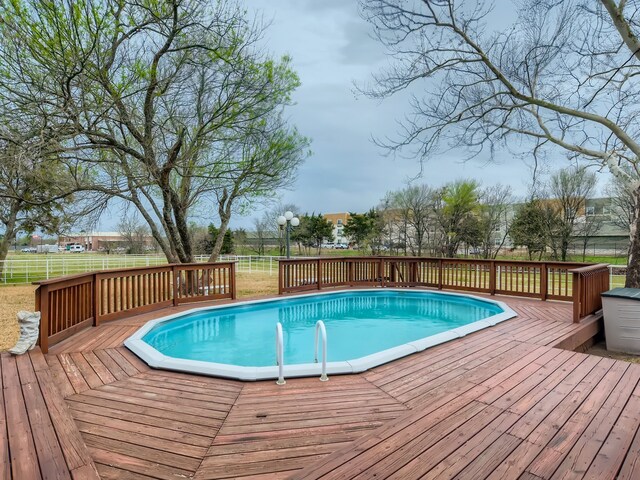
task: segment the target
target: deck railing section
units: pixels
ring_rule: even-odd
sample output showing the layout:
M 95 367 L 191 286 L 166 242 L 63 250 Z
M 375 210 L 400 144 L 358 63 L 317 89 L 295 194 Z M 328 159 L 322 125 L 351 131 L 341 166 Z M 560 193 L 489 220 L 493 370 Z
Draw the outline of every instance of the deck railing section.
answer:
M 343 286 L 371 286 L 404 287 L 419 286 L 493 294 L 510 295 L 554 300 L 573 301 L 577 313 L 573 320 L 577 321 L 601 308 L 600 293 L 609 289 L 609 278 L 607 265 L 602 264 L 596 265 L 566 262 L 545 262 L 466 259 L 393 257 L 335 257 L 333 258 L 297 259 L 279 260 L 279 294 Z
M 155 310 L 174 305 L 227 298 L 236 299 L 235 262 L 203 264 L 181 264 L 102 271 L 58 278 L 34 283 L 39 286 L 36 291 L 36 310 L 41 312 L 40 337 L 39 341 L 42 351 L 46 353 L 49 346 L 68 338 L 79 330 L 93 325 Z
M 573 278 L 573 316 L 574 322 L 578 321 L 582 318 L 602 308 L 602 301 L 600 293 L 610 289 L 610 282 L 609 269 L 607 264 L 595 264 L 597 265 L 585 266 L 571 270 Z

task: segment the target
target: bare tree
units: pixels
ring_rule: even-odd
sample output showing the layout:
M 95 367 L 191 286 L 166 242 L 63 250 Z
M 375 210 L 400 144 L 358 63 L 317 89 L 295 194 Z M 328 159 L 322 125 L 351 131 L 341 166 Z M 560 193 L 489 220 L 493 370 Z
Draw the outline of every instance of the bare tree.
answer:
M 397 215 L 397 221 L 396 226 L 404 240 L 405 250 L 410 249 L 412 255 L 421 256 L 428 243 L 429 230 L 433 215 L 433 190 L 426 185 L 423 184 L 419 185 L 411 185 L 399 191 L 391 193 L 389 205 Z
M 576 167 L 561 170 L 552 176 L 549 188 L 551 198 L 547 205 L 550 210 L 548 217 L 551 219 L 550 224 L 549 238 L 551 242 L 551 246 L 556 256 L 562 261 L 566 261 L 569 247 L 572 237 L 577 234 L 578 220 L 585 209 L 586 199 L 590 197 L 594 191 L 597 183 L 596 175 L 585 167 Z
M 635 208 L 633 192 L 630 187 L 630 183 L 626 181 L 623 177 L 613 177 L 606 188 L 606 192 L 611 198 L 611 205 L 610 216 L 613 223 L 622 229 L 629 230 L 630 226 L 634 224 L 637 213 Z M 635 172 L 628 170 L 628 175 L 633 175 Z
M 486 19 L 496 3 L 455 0 L 361 0 L 364 16 L 375 25 L 377 35 L 397 60 L 393 66 L 375 77 L 377 86 L 366 92 L 373 97 L 386 97 L 427 79 L 423 93 L 412 98 L 413 114 L 405 123 L 402 138 L 384 143 L 393 150 L 416 145 L 418 154 L 425 158 L 439 147 L 463 145 L 474 155 L 516 135 L 530 140 L 533 153 L 552 146 L 563 148 L 570 156 L 600 164 L 628 183 L 633 195 L 635 212 L 640 212 L 640 180 L 625 174 L 623 165 L 638 173 L 640 150 L 638 116 L 640 105 L 640 40 L 638 33 L 640 14 L 637 3 L 624 0 L 594 0 L 521 2 L 517 4 L 517 20 L 500 31 L 488 30 Z M 626 285 L 640 288 L 640 215 L 636 215 L 630 230 L 630 251 Z
M 253 219 L 255 238 L 255 244 L 252 244 L 252 249 L 259 255 L 264 255 L 266 246 L 267 240 L 272 237 L 274 232 L 273 227 L 273 219 L 269 217 L 267 212 L 260 217 Z
M 495 186 L 484 188 L 480 195 L 478 214 L 481 237 L 481 241 L 480 245 L 482 258 L 495 258 L 504 244 L 508 235 L 509 227 L 509 208 L 513 201 L 513 197 L 509 186 L 495 185 Z M 501 243 L 496 243 L 497 239 Z
M 259 217 L 253 219 L 254 231 L 256 236 L 257 242 L 254 248 L 260 255 L 264 254 L 268 239 L 277 239 L 278 245 L 279 255 L 284 255 L 285 247 L 285 239 L 283 230 L 277 222 L 277 218 L 282 215 L 287 211 L 292 211 L 295 215 L 299 215 L 300 210 L 298 206 L 288 203 L 283 203 L 279 201 Z
M 141 254 L 145 252 L 145 248 L 150 246 L 148 241 L 149 235 L 149 229 L 140 219 L 136 214 L 125 214 L 118 224 L 118 230 L 124 241 L 128 254 Z
M 603 216 L 595 215 L 585 215 L 576 223 L 575 235 L 580 238 L 582 250 L 582 261 L 586 261 L 586 253 L 590 240 L 602 229 L 604 222 Z

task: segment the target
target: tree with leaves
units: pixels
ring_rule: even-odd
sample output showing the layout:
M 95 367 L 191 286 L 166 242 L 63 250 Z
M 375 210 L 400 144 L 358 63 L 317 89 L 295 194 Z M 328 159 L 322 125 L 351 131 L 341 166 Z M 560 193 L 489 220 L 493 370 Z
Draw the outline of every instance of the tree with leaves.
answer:
M 12 111 L 38 120 L 41 129 L 60 132 L 56 152 L 81 191 L 93 191 L 119 199 L 135 208 L 170 262 L 190 262 L 194 259 L 188 220 L 196 212 L 219 216 L 221 230 L 225 231 L 232 213 L 286 185 L 307 155 L 308 141 L 288 125 L 281 112 L 299 83 L 287 57 L 272 59 L 255 46 L 264 28 L 257 22 L 248 20 L 244 8 L 233 1 L 170 0 L 159 2 L 141 2 L 130 0 L 84 0 L 66 1 L 30 0 L 0 3 L 0 103 Z M 222 244 L 216 243 L 211 254 L 213 260 Z
M 384 237 L 384 221 L 380 212 L 375 209 L 370 209 L 367 213 L 361 214 L 350 212 L 350 217 L 348 221 L 344 226 L 344 235 L 349 238 L 359 249 L 371 248 L 372 254 L 379 254 L 382 241 Z
M 43 233 L 58 234 L 68 229 L 77 221 L 81 219 L 89 224 L 98 217 L 105 205 L 105 199 L 77 192 L 64 167 L 56 156 L 49 153 L 50 149 L 55 147 L 57 140 L 53 131 L 49 136 L 40 136 L 35 134 L 39 129 L 29 130 L 24 123 L 25 119 L 11 116 L 5 111 L 0 117 L 4 123 L 0 125 L 0 222 L 3 232 L 0 242 L 0 274 L 11 243 L 19 232 L 33 233 L 36 229 Z
M 442 253 L 449 258 L 455 257 L 461 244 L 471 241 L 473 232 L 479 236 L 479 230 L 476 225 L 472 225 L 476 221 L 472 219 L 478 210 L 480 192 L 478 183 L 472 180 L 461 180 L 448 184 L 439 190 L 435 204 L 435 218 L 441 234 L 442 242 Z M 476 236 L 473 240 L 476 245 L 479 241 Z
M 534 199 L 519 206 L 510 225 L 509 231 L 509 235 L 514 245 L 526 247 L 529 260 L 532 260 L 534 255 L 538 253 L 538 259 L 541 259 L 547 247 L 548 239 L 547 235 L 548 229 L 548 224 L 546 208 L 542 201 Z
M 234 244 L 233 232 L 229 229 L 225 229 L 223 234 L 222 229 L 217 227 L 213 224 L 209 224 L 208 229 L 211 244 L 214 245 L 220 243 L 220 254 L 226 255 L 231 254 L 234 252 L 235 245 Z M 218 240 L 221 238 L 223 240 Z
M 332 238 L 333 234 L 333 225 L 321 214 L 312 213 L 311 215 L 307 214 L 300 216 L 300 222 L 299 226 L 292 229 L 291 240 L 298 243 L 299 247 L 303 246 L 308 250 L 315 247 L 317 250 L 317 254 L 320 255 L 322 242 L 326 239 Z
M 495 31 L 485 19 L 495 7 L 508 8 L 498 1 L 426 0 L 411 2 L 403 0 L 360 0 L 363 15 L 375 26 L 375 33 L 396 62 L 375 77 L 375 86 L 364 92 L 375 98 L 384 98 L 411 87 L 413 114 L 407 116 L 402 136 L 390 142 L 379 142 L 394 150 L 413 147 L 423 160 L 444 147 L 466 147 L 471 157 L 485 150 L 492 151 L 517 136 L 535 158 L 550 149 L 560 150 L 580 161 L 595 162 L 626 183 L 633 196 L 634 220 L 630 229 L 630 247 L 626 286 L 640 288 L 640 145 L 640 126 L 637 121 L 640 105 L 640 11 L 636 2 L 617 0 L 540 1 L 514 3 L 514 21 Z

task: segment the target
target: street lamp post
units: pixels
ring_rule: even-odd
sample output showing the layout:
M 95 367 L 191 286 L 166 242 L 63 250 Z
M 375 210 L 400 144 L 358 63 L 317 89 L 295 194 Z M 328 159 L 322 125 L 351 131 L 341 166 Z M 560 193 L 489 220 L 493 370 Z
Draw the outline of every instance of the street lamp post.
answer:
M 286 258 L 289 259 L 290 257 L 290 232 L 292 227 L 297 227 L 300 223 L 299 218 L 295 217 L 291 211 L 287 211 L 282 215 L 277 218 L 277 222 L 280 227 L 285 229 L 286 235 Z

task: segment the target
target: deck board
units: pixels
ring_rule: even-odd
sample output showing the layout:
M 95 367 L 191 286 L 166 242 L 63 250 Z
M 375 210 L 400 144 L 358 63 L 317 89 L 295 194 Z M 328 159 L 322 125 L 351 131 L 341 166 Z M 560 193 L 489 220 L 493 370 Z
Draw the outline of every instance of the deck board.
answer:
M 0 397 L 0 478 L 17 480 L 28 479 L 97 479 L 98 475 L 93 461 L 62 396 L 50 372 L 46 360 L 38 348 L 22 356 L 1 355 L 0 362 L 2 385 Z
M 54 346 L 46 357 L 37 351 L 22 357 L 1 356 L 0 363 L 2 386 L 0 393 L 0 478 L 92 478 L 140 480 L 185 478 L 261 480 L 287 478 L 412 478 L 521 479 L 640 479 L 640 366 L 555 348 L 559 345 L 577 345 L 596 327 L 595 318 L 584 324 L 572 324 L 570 304 L 501 296 L 519 315 L 515 319 L 355 375 L 332 376 L 329 382 L 319 382 L 317 378 L 289 379 L 280 387 L 271 381 L 248 383 L 152 369 L 121 345 L 123 341 L 146 321 L 190 308 L 173 308 L 108 323 L 81 332 Z

